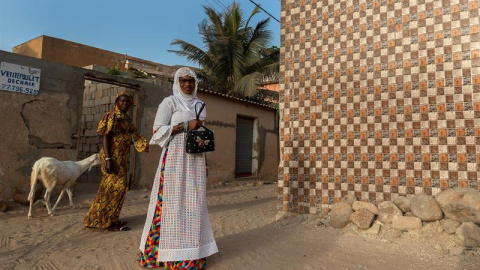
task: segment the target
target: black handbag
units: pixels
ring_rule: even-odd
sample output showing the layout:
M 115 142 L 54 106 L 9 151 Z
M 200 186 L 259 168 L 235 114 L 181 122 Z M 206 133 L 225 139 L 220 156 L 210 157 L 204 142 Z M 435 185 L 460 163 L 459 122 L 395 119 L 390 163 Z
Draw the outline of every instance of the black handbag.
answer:
M 201 126 L 206 130 L 189 130 L 185 136 L 186 146 L 186 152 L 192 154 L 197 153 L 201 153 L 205 152 L 214 151 L 215 149 L 214 133 L 209 129 L 203 125 Z M 195 105 L 196 120 L 199 120 L 200 113 L 201 113 L 205 106 L 205 103 L 200 103 L 200 102 Z M 202 104 L 201 109 L 197 112 L 197 104 Z

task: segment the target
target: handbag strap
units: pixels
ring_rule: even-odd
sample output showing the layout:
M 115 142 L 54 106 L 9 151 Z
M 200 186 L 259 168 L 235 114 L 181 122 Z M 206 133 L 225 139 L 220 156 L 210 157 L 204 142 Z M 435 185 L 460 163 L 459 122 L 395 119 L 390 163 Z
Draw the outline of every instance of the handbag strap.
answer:
M 199 117 L 205 106 L 205 103 L 197 102 L 195 105 L 196 120 L 199 120 Z M 197 106 L 198 104 L 202 104 L 202 105 L 199 111 L 197 113 Z

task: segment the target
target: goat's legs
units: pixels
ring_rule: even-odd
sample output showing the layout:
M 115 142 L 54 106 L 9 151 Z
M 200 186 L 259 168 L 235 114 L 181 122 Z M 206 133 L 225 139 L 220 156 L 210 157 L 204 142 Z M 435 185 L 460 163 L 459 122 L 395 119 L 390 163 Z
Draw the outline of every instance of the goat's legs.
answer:
M 69 197 L 70 208 L 73 208 L 74 207 L 73 200 L 73 194 L 71 188 L 72 187 L 67 187 L 69 188 L 66 188 L 67 193 Z
M 59 196 L 55 204 L 52 209 L 52 212 L 54 212 L 58 204 L 63 196 L 65 189 L 66 188 L 63 188 L 60 194 L 59 195 Z
M 50 203 L 50 197 L 52 189 L 47 189 L 44 197 L 45 202 L 47 210 L 49 215 L 53 215 L 53 214 Z
M 30 203 L 29 207 L 28 218 L 31 218 L 32 216 L 32 209 L 34 198 L 36 196 L 34 196 L 30 198 Z M 34 190 L 33 192 L 35 192 Z

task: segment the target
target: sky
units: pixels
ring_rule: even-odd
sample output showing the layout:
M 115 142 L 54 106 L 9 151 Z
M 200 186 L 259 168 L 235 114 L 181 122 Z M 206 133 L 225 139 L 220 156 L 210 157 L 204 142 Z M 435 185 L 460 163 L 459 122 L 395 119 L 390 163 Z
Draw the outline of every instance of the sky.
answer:
M 171 42 L 175 39 L 181 39 L 203 48 L 203 44 L 198 33 L 198 25 L 206 16 L 202 5 L 213 7 L 219 12 L 231 4 L 232 0 L 173 0 L 129 0 L 81 0 L 0 0 L 0 50 L 11 52 L 12 47 L 42 35 L 46 35 L 71 41 L 168 65 L 196 65 L 181 57 L 167 51 L 179 49 L 178 45 L 172 47 Z M 280 21 L 280 0 L 253 0 L 274 17 Z M 271 46 L 280 46 L 280 23 L 271 18 L 269 24 L 269 28 L 272 32 Z M 246 17 L 251 13 L 255 6 L 250 0 L 236 0 Z M 254 22 L 270 17 L 263 11 L 254 16 Z

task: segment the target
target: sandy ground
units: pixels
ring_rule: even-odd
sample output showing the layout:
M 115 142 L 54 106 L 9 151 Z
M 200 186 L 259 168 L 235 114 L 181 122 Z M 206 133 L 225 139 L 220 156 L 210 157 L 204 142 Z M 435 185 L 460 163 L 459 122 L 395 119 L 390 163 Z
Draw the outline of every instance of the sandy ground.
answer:
M 478 250 L 466 251 L 461 255 L 450 255 L 449 249 L 455 247 L 452 236 L 444 234 L 438 234 L 436 224 L 428 225 L 420 232 L 365 237 L 351 228 L 338 230 L 315 226 L 316 216 L 293 215 L 275 222 L 276 211 L 277 189 L 276 184 L 257 186 L 239 183 L 208 190 L 208 199 L 211 222 L 220 252 L 208 258 L 208 269 L 214 270 L 237 269 L 377 269 L 478 269 L 480 265 L 480 258 Z M 65 206 L 68 200 L 64 199 L 63 206 L 58 209 L 56 216 L 51 217 L 47 216 L 46 209 L 40 206 L 35 209 L 33 219 L 27 219 L 27 206 L 15 206 L 10 212 L 0 213 L 0 269 L 34 269 L 43 270 L 82 269 L 129 270 L 142 269 L 137 263 L 138 247 L 147 209 L 149 190 L 130 191 L 127 195 L 122 213 L 122 220 L 127 221 L 132 230 L 124 232 L 113 232 L 85 229 L 82 225 L 83 217 L 94 195 L 91 191 L 87 194 L 78 193 L 75 198 L 76 208 L 72 209 Z

